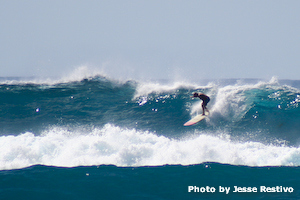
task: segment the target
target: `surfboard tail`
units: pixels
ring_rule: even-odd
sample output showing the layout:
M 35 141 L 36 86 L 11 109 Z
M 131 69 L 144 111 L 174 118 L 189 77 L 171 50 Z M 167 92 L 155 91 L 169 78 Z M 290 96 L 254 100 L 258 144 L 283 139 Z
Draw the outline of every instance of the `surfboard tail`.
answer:
M 209 114 L 208 110 L 206 113 L 205 111 L 205 115 L 203 115 L 201 114 L 196 116 L 184 124 L 184 126 L 190 126 L 195 124 L 207 117 Z

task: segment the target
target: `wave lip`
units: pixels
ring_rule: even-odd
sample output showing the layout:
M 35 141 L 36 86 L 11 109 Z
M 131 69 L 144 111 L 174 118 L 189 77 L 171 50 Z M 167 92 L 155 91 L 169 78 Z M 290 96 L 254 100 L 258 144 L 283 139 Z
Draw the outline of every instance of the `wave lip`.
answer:
M 228 136 L 214 136 L 203 134 L 184 139 L 171 139 L 148 132 L 143 132 L 132 129 L 123 129 L 119 127 L 108 124 L 101 129 L 95 128 L 87 133 L 77 132 L 73 132 L 63 128 L 51 128 L 38 137 L 29 132 L 16 136 L 4 136 L 0 137 L 0 145 L 1 149 L 0 160 L 0 169 L 17 169 L 39 164 L 43 165 L 68 167 L 110 164 L 118 166 L 155 166 L 169 164 L 177 164 L 186 165 L 197 164 L 205 162 L 212 162 L 225 163 L 235 165 L 260 166 L 300 166 L 300 148 L 283 146 L 267 145 L 257 142 L 232 142 Z

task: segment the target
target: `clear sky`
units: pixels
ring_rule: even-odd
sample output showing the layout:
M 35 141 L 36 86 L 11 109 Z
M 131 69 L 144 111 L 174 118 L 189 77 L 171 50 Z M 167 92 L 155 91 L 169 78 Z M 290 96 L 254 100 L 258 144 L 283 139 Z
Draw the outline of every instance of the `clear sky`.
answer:
M 0 0 L 0 76 L 57 76 L 71 71 L 79 66 L 88 66 L 89 68 L 102 70 L 111 75 L 124 76 L 135 78 L 171 79 L 176 78 L 190 79 L 241 78 L 269 78 L 276 75 L 281 79 L 300 79 L 300 0 L 294 0 L 197 0 L 69 0 Z

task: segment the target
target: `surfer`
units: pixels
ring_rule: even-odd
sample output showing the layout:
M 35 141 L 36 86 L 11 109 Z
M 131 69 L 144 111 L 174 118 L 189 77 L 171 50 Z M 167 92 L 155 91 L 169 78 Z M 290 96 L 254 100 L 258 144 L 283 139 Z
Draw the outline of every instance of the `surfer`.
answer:
M 210 101 L 210 98 L 206 95 L 202 93 L 199 93 L 195 92 L 191 98 L 195 97 L 199 97 L 203 102 L 202 103 L 203 114 L 201 115 L 205 115 L 205 108 L 208 112 L 207 106 L 206 108 L 208 102 Z

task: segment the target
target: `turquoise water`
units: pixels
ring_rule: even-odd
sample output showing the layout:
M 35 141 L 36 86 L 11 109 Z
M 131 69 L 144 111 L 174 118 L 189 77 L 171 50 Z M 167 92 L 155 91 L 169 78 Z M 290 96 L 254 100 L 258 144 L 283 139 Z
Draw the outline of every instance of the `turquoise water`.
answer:
M 299 143 L 300 117 L 300 85 L 299 81 L 213 80 L 200 83 L 194 83 L 157 81 L 143 83 L 136 81 L 116 81 L 100 76 L 96 76 L 76 81 L 32 81 L 1 79 L 0 94 L 0 191 L 2 199 L 166 199 L 300 199 L 299 191 L 300 153 Z M 207 93 L 211 99 L 208 105 L 210 116 L 194 126 L 184 127 L 183 124 L 196 114 L 202 112 L 199 99 L 189 98 L 194 91 Z M 188 192 L 189 187 L 195 186 L 202 190 L 208 187 L 214 187 L 216 192 Z M 257 188 L 258 192 L 234 192 L 234 186 Z M 228 194 L 219 191 L 219 187 L 231 187 Z M 260 192 L 262 186 L 268 187 L 271 192 Z M 277 185 L 278 190 L 272 192 Z
M 1 178 L 0 189 L 2 199 L 110 199 L 299 199 L 299 183 L 300 171 L 299 167 L 254 167 L 227 165 L 215 163 L 204 163 L 202 164 L 185 166 L 177 165 L 173 165 L 149 167 L 118 167 L 110 165 L 109 166 L 64 168 L 40 166 L 38 165 L 19 170 L 0 171 Z M 284 192 L 282 189 L 277 192 L 261 192 L 259 188 L 264 186 L 269 188 L 278 186 L 294 188 L 293 192 Z M 215 188 L 215 192 L 200 192 L 188 191 L 188 186 L 206 187 Z M 257 192 L 235 192 L 234 186 L 241 187 L 257 187 Z M 230 187 L 228 194 L 219 190 L 220 187 Z

